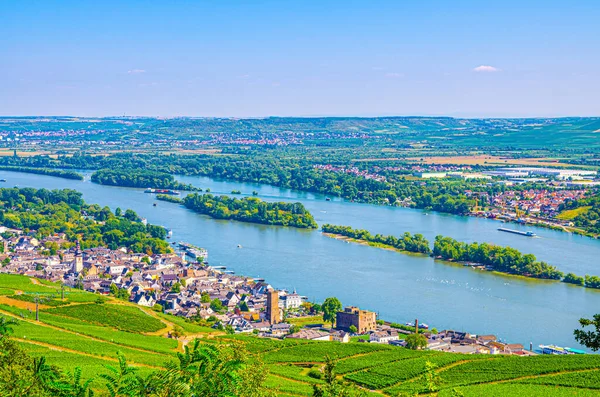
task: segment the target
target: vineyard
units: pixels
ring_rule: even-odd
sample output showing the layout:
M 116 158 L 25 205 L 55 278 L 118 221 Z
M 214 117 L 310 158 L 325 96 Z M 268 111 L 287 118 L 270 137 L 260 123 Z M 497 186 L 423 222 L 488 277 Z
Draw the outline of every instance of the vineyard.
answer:
M 312 342 L 300 340 L 277 340 L 257 338 L 252 335 L 228 335 L 173 316 L 159 313 L 108 297 L 67 289 L 63 300 L 60 295 L 61 287 L 54 283 L 35 281 L 25 277 L 0 275 L 0 316 L 7 316 L 17 320 L 13 336 L 19 345 L 35 356 L 45 356 L 49 363 L 68 369 L 81 366 L 85 377 L 90 378 L 103 371 L 106 365 L 115 365 L 117 351 L 124 354 L 130 364 L 136 366 L 141 374 L 163 368 L 166 363 L 176 359 L 176 352 L 181 351 L 182 341 L 165 337 L 175 327 L 182 328 L 186 341 L 199 336 L 204 343 L 238 343 L 244 345 L 250 354 L 260 357 L 268 369 L 265 385 L 278 396 L 294 397 L 313 396 L 313 385 L 323 385 L 322 370 L 327 356 L 336 359 L 336 377 L 358 389 L 375 391 L 380 395 L 395 396 L 432 395 L 433 390 L 439 397 L 460 395 L 469 396 L 595 396 L 600 394 L 600 355 L 518 357 L 497 355 L 465 355 L 426 351 L 414 351 L 392 346 L 363 343 Z M 53 305 L 42 305 L 39 322 L 35 320 L 31 296 L 45 297 Z

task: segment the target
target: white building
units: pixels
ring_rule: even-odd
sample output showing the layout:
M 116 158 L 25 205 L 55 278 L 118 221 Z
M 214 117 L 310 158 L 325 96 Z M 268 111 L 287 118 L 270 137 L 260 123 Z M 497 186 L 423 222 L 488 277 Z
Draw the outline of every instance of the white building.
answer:
M 369 340 L 372 344 L 373 343 L 387 344 L 393 341 L 399 340 L 399 336 L 396 330 L 387 330 L 385 331 L 379 331 L 371 333 Z
M 295 291 L 291 294 L 288 294 L 281 297 L 280 298 L 279 303 L 280 307 L 284 308 L 285 309 L 291 309 L 298 308 L 302 305 L 303 301 L 302 296 L 298 295 Z

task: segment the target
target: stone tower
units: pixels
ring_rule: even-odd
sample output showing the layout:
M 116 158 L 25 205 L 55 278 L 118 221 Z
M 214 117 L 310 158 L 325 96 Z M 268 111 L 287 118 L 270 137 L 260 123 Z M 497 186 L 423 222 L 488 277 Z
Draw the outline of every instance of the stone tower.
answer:
M 267 306 L 266 311 L 267 319 L 271 325 L 276 324 L 280 322 L 279 306 L 279 302 L 278 291 L 272 290 L 267 293 Z

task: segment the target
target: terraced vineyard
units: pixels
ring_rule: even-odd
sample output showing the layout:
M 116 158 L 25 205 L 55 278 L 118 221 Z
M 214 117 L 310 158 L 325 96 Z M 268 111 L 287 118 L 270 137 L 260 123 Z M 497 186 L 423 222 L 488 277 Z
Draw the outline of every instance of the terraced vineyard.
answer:
M 166 362 L 175 360 L 175 353 L 182 350 L 181 343 L 197 337 L 208 343 L 243 343 L 251 354 L 260 356 L 269 370 L 265 385 L 279 396 L 312 396 L 314 385 L 324 384 L 320 376 L 327 355 L 337 360 L 336 371 L 338 379 L 347 381 L 357 389 L 370 390 L 386 396 L 430 395 L 433 390 L 440 396 L 506 396 L 510 395 L 543 396 L 595 396 L 600 394 L 600 355 L 519 357 L 505 356 L 464 355 L 424 351 L 415 351 L 384 345 L 361 343 L 342 344 L 338 343 L 260 339 L 250 335 L 222 335 L 209 328 L 203 327 L 169 315 L 165 315 L 121 301 L 84 292 L 67 290 L 64 300 L 60 298 L 60 285 L 37 281 L 25 277 L 0 275 L 0 315 L 17 319 L 19 323 L 14 330 L 13 338 L 32 355 L 45 356 L 49 363 L 68 370 L 80 365 L 83 370 L 83 376 L 89 378 L 103 371 L 107 364 L 115 365 L 117 352 L 123 353 L 131 364 L 139 368 L 140 374 L 163 368 Z M 17 297 L 38 294 L 61 303 L 52 306 L 42 305 L 40 321 L 36 322 L 31 299 Z M 180 342 L 165 336 L 176 326 L 181 327 L 185 335 Z

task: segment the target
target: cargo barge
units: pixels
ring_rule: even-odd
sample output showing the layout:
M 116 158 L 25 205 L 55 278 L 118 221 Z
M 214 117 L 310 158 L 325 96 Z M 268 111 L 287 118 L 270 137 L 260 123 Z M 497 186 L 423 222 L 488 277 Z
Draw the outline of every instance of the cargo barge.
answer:
M 534 237 L 538 236 L 533 232 L 529 231 L 525 231 L 527 232 L 512 229 L 504 228 L 498 228 L 497 230 L 504 232 L 506 232 L 520 235 L 528 237 Z

